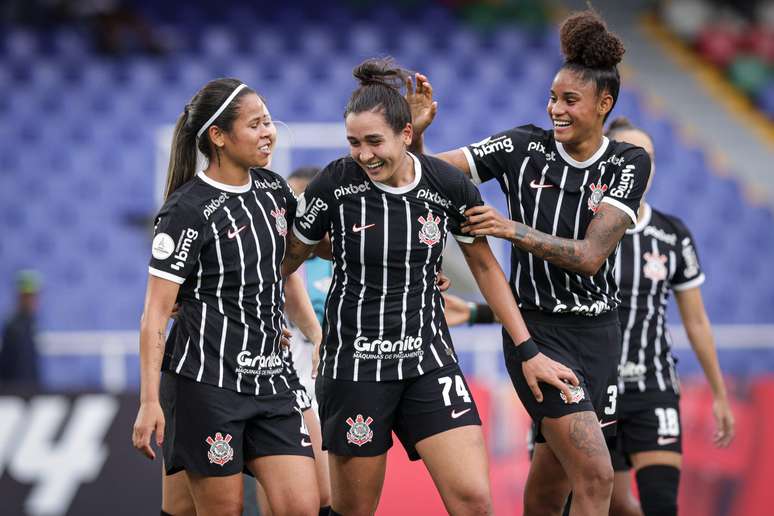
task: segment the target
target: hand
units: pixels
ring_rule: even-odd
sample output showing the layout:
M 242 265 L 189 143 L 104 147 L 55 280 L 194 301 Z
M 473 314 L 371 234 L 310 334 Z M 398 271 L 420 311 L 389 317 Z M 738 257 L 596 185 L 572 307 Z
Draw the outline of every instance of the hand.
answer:
M 513 237 L 515 233 L 515 222 L 510 219 L 503 216 L 493 207 L 486 205 L 482 205 L 468 209 L 465 213 L 467 220 L 461 224 L 461 229 L 463 233 L 475 236 L 492 236 L 505 239 L 509 239 Z
M 136 420 L 133 427 L 132 440 L 133 446 L 151 460 L 155 459 L 155 453 L 150 444 L 152 435 L 155 431 L 156 437 L 156 443 L 158 447 L 162 446 L 164 438 L 165 424 L 164 414 L 158 401 L 152 402 L 141 403 Z
M 734 438 L 735 432 L 735 422 L 734 417 L 727 399 L 726 398 L 713 400 L 713 412 L 716 424 L 716 430 L 713 437 L 714 444 L 718 447 L 724 448 L 728 446 Z
M 433 100 L 432 91 L 432 87 L 426 76 L 416 72 L 413 82 L 410 76 L 406 81 L 407 93 L 405 97 L 410 107 L 414 136 L 418 138 L 432 122 L 437 112 L 438 103 Z M 414 89 L 414 80 L 416 84 L 416 90 Z
M 572 395 L 568 385 L 578 386 L 579 382 L 572 370 L 560 363 L 553 360 L 541 353 L 539 353 L 527 361 L 522 362 L 522 369 L 526 380 L 533 394 L 538 402 L 543 402 L 543 397 L 542 392 L 538 386 L 538 382 L 548 383 L 563 392 L 566 400 L 572 400 Z
M 320 355 L 321 339 L 316 341 L 313 351 L 312 356 L 312 368 L 311 375 L 312 379 L 316 379 L 317 377 L 320 360 Z
M 467 323 L 470 319 L 471 310 L 469 305 L 465 300 L 453 295 L 444 293 L 443 296 L 445 303 L 445 316 L 448 327 L 451 327 Z
M 439 271 L 437 278 L 437 286 L 441 292 L 445 292 L 449 289 L 451 285 L 451 280 L 442 272 L 444 271 Z
M 181 306 L 179 303 L 175 303 L 173 306 L 170 316 L 173 320 L 177 320 L 177 317 L 179 314 Z
M 283 326 L 282 333 L 280 341 L 280 346 L 284 349 L 288 349 L 291 344 L 292 334 L 291 330 Z

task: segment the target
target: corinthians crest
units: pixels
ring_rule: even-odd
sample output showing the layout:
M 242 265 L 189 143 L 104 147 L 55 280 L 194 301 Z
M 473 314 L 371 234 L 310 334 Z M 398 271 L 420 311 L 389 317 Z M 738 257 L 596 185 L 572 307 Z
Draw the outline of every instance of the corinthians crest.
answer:
M 219 432 L 217 432 L 214 439 L 208 435 L 206 442 L 211 445 L 208 454 L 209 462 L 222 466 L 233 459 L 234 452 L 233 448 L 229 444 L 233 437 L 227 433 L 225 437 Z
M 568 401 L 564 393 L 565 392 L 560 391 L 560 396 L 562 400 L 566 403 L 574 404 L 582 401 L 585 397 L 585 392 L 581 386 L 577 386 L 569 385 L 569 389 L 571 393 L 571 399 Z
M 361 446 L 373 440 L 373 432 L 369 426 L 374 420 L 370 417 L 365 418 L 359 413 L 354 420 L 351 417 L 346 420 L 350 427 L 346 434 L 348 442 L 349 443 Z
M 284 237 L 287 233 L 287 221 L 285 217 L 286 210 L 283 208 L 275 210 L 271 210 L 271 215 L 275 218 L 276 228 L 279 235 Z
M 595 215 L 599 209 L 600 204 L 604 196 L 605 191 L 608 189 L 608 185 L 591 184 L 589 185 L 591 192 L 591 194 L 587 202 L 589 211 L 590 209 Z
M 417 220 L 423 225 L 419 232 L 419 241 L 429 246 L 432 246 L 439 242 L 441 238 L 441 232 L 438 224 L 440 223 L 440 217 L 434 217 L 431 211 L 428 211 L 427 219 L 421 215 Z
M 666 266 L 667 256 L 659 254 L 657 250 L 652 253 L 648 252 L 644 253 L 643 257 L 646 262 L 643 268 L 643 275 L 655 282 L 661 281 L 666 279 L 668 271 Z

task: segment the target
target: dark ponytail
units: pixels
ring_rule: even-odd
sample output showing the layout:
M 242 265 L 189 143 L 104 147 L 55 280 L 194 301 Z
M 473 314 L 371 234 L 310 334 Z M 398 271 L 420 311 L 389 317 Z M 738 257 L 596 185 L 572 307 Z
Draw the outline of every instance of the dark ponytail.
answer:
M 639 131 L 643 131 L 635 126 L 627 117 L 623 116 L 617 116 L 609 125 L 606 134 L 611 139 L 615 134 L 619 132 L 632 130 Z
M 388 124 L 396 134 L 403 130 L 407 124 L 411 122 L 411 115 L 408 103 L 399 90 L 411 75 L 408 71 L 395 66 L 394 61 L 390 58 L 382 59 L 369 59 L 357 66 L 353 71 L 353 75 L 358 81 L 360 85 L 352 94 L 346 107 L 344 114 L 345 119 L 350 113 L 359 113 L 369 111 L 379 111 L 383 114 Z
M 625 52 L 625 47 L 619 37 L 607 30 L 607 25 L 596 11 L 590 9 L 572 14 L 562 23 L 560 30 L 561 49 L 565 59 L 565 63 L 562 68 L 575 72 L 585 81 L 594 81 L 597 93 L 607 92 L 613 97 L 613 105 L 605 116 L 606 120 L 616 103 L 620 88 L 620 75 L 617 66 L 621 61 Z
M 209 82 L 197 93 L 185 107 L 184 112 L 180 115 L 174 128 L 164 197 L 167 199 L 175 190 L 195 176 L 197 160 L 196 148 L 210 160 L 216 151 L 210 139 L 208 130 L 197 140 L 197 133 L 242 82 L 233 78 L 220 78 Z M 246 94 L 255 92 L 248 87 L 241 89 L 236 96 L 213 122 L 210 126 L 217 126 L 224 131 L 229 132 L 239 114 L 240 99 Z

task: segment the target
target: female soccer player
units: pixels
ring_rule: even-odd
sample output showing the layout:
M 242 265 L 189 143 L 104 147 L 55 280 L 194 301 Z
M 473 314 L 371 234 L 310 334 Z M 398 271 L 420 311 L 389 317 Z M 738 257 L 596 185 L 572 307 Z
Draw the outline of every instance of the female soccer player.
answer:
M 234 79 L 217 79 L 204 86 L 186 107 L 175 128 L 168 177 L 166 201 L 156 220 L 145 303 L 141 326 L 141 402 L 133 433 L 133 445 L 153 460 L 155 454 L 149 443 L 155 431 L 157 445 L 162 446 L 167 474 L 185 469 L 198 515 L 242 514 L 242 471 L 246 468 L 263 484 L 274 513 L 317 514 L 319 498 L 309 436 L 286 375 L 281 351 L 283 296 L 279 266 L 285 251 L 285 236 L 297 204 L 284 179 L 262 167 L 268 163 L 277 133 L 264 102 L 252 89 Z M 165 328 L 176 298 L 181 303 L 166 369 L 160 374 L 165 346 Z M 196 149 L 209 158 L 207 170 L 196 172 Z
M 713 410 L 717 427 L 714 439 L 716 446 L 726 447 L 734 437 L 734 419 L 728 400 L 718 361 L 710 324 L 703 303 L 700 286 L 705 281 L 691 233 L 679 219 L 654 209 L 642 199 L 636 226 L 625 233 L 617 259 L 616 277 L 621 297 L 619 317 L 623 335 L 623 351 L 620 363 L 617 446 L 613 453 L 613 463 L 616 473 L 610 514 L 615 516 L 646 515 L 676 515 L 681 462 L 682 438 L 679 403 L 680 391 L 666 320 L 667 299 L 674 292 L 689 340 L 710 385 L 714 397 Z M 654 146 L 648 135 L 624 118 L 618 118 L 611 123 L 607 137 L 642 147 L 654 158 Z M 630 492 L 629 466 L 635 469 L 640 500 L 639 505 Z
M 607 513 L 613 485 L 613 472 L 603 433 L 615 425 L 618 362 L 620 355 L 620 331 L 616 310 L 619 300 L 613 269 L 616 248 L 627 227 L 633 225 L 650 170 L 650 159 L 645 151 L 631 145 L 609 141 L 603 134 L 603 124 L 616 102 L 621 82 L 617 67 L 625 50 L 619 38 L 608 32 L 601 17 L 589 10 L 571 15 L 563 22 L 560 33 L 565 62 L 552 81 L 547 110 L 553 128 L 548 131 L 529 124 L 507 130 L 469 146 L 437 155 L 470 175 L 476 183 L 496 178 L 507 197 L 510 215 L 508 219 L 489 206 L 468 207 L 462 230 L 464 235 L 501 237 L 512 241 L 511 287 L 539 350 L 573 370 L 582 384 L 569 396 L 547 385 L 542 401 L 531 396 L 529 381 L 521 372 L 521 359 L 508 335 L 504 334 L 504 357 L 516 391 L 538 428 L 536 447 L 525 490 L 525 514 L 560 514 L 570 489 L 574 492 L 572 515 Z M 417 93 L 409 93 L 416 133 L 421 133 L 433 118 L 436 108 L 426 76 L 416 75 Z M 414 144 L 421 150 L 421 137 Z
M 412 460 L 423 459 L 450 514 L 489 514 L 491 510 L 486 454 L 478 414 L 458 364 L 444 318 L 440 292 L 435 283 L 448 230 L 459 240 L 471 270 L 486 298 L 525 356 L 524 373 L 536 387 L 538 379 L 570 394 L 570 385 L 578 382 L 568 369 L 536 352 L 502 272 L 485 240 L 461 234 L 460 226 L 465 208 L 482 204 L 476 188 L 462 174 L 440 160 L 406 152 L 412 137 L 409 106 L 398 90 L 405 74 L 388 61 L 367 60 L 353 71 L 361 86 L 352 94 L 344 115 L 351 156 L 330 163 L 302 195 L 283 267 L 283 276 L 295 271 L 326 233 L 331 234 L 334 262 L 333 280 L 326 306 L 323 352 L 316 387 L 323 432 L 323 447 L 329 451 L 333 513 L 351 515 L 373 514 L 377 507 L 385 473 L 386 453 L 392 444 L 391 434 L 394 430 Z

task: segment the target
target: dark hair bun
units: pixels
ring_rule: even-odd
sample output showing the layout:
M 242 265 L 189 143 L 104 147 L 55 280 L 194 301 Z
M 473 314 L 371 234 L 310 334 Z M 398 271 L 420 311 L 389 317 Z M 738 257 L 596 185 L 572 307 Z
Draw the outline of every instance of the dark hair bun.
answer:
M 622 130 L 635 130 L 636 128 L 632 122 L 628 118 L 624 116 L 619 116 L 614 119 L 609 125 L 608 132 L 612 132 Z
M 361 86 L 380 84 L 400 90 L 404 84 L 406 79 L 410 76 L 409 72 L 396 66 L 392 58 L 388 57 L 381 59 L 369 59 L 356 66 L 353 71 L 353 76 L 357 79 Z
M 598 13 L 590 9 L 571 14 L 563 23 L 560 29 L 561 48 L 567 63 L 597 69 L 612 68 L 622 61 L 625 50 L 623 43 L 618 36 L 608 31 L 605 23 Z

